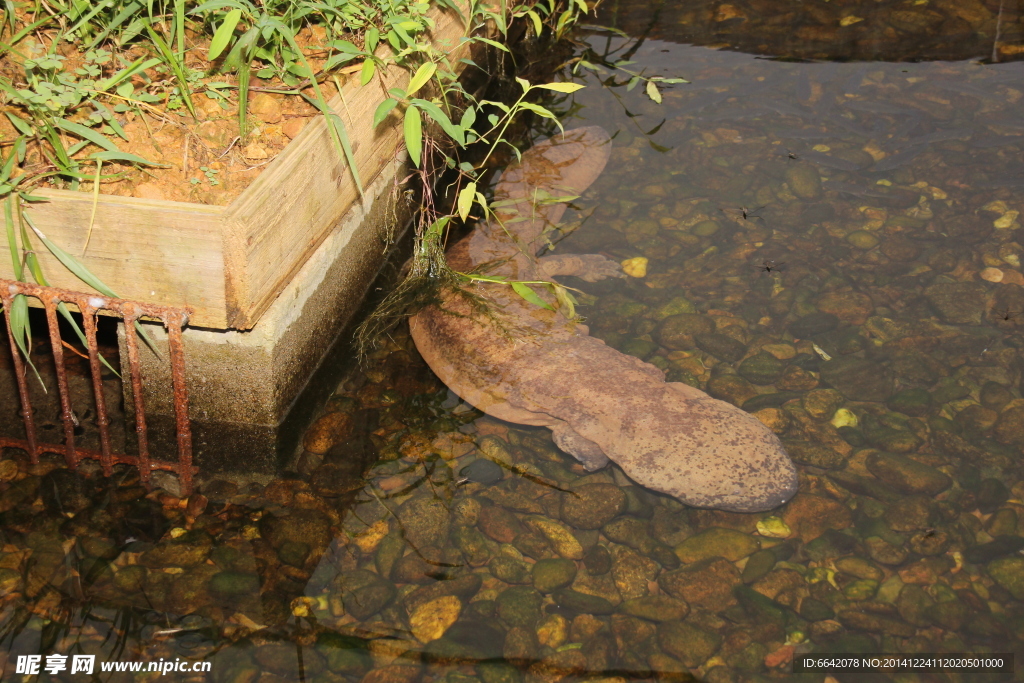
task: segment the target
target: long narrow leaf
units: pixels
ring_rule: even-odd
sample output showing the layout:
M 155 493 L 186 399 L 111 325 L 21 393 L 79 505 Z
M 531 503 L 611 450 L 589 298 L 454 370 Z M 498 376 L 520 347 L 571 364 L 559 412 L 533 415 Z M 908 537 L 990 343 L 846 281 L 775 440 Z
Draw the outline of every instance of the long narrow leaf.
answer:
M 65 119 L 56 119 L 54 122 L 59 128 L 87 140 L 92 143 L 108 151 L 112 152 L 121 153 L 116 145 L 104 136 L 98 132 L 80 124 L 69 121 Z
M 47 238 L 31 220 L 26 214 L 24 218 L 35 233 L 51 253 L 67 268 L 77 277 L 92 288 L 109 297 L 116 298 L 121 298 L 76 259 Z M 136 329 L 155 355 L 159 356 L 155 346 L 140 324 L 136 321 Z
M 164 62 L 171 70 L 177 83 L 182 98 L 191 115 L 195 118 L 196 112 L 191 97 L 191 90 L 185 72 L 183 63 L 171 50 L 164 39 L 153 29 L 151 23 L 147 21 L 145 28 L 151 40 L 162 57 Z
M 32 369 L 45 393 L 46 388 L 30 356 L 31 346 L 31 333 L 28 312 L 28 303 L 26 295 L 17 295 L 13 300 L 10 310 L 6 312 L 14 340 L 24 359 Z M 4 215 L 13 272 L 16 280 L 23 281 L 24 271 L 18 248 L 12 210 L 12 205 L 16 198 L 9 194 L 4 203 Z
M 240 9 L 234 9 L 229 12 L 215 33 L 210 45 L 207 57 L 209 61 L 215 60 L 223 51 L 227 46 L 241 18 L 242 13 Z
M 421 115 L 419 109 L 415 106 L 410 105 L 407 109 L 404 116 L 404 136 L 406 145 L 410 158 L 416 167 L 420 167 L 422 150 L 422 124 Z
M 411 96 L 430 80 L 436 71 L 436 65 L 432 62 L 426 62 L 420 66 L 410 80 L 406 90 L 407 96 Z
M 539 295 L 528 285 L 522 282 L 511 282 L 510 284 L 515 292 L 526 301 L 537 306 L 550 310 L 554 310 L 552 306 L 539 297 Z

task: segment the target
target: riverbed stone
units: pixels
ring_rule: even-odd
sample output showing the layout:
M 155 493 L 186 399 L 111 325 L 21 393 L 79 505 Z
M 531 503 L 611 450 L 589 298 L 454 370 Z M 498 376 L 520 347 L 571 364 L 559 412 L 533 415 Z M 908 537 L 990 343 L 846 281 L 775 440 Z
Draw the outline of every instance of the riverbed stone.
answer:
M 615 612 L 615 607 L 610 600 L 602 596 L 585 593 L 572 589 L 562 589 L 553 594 L 556 604 L 565 609 L 585 614 L 600 615 L 606 615 Z
M 1024 447 L 1024 404 L 1008 407 L 1000 413 L 993 430 L 996 437 L 1002 443 L 1019 447 Z
M 506 624 L 511 627 L 517 626 L 532 629 L 541 616 L 541 606 L 543 599 L 541 593 L 531 586 L 516 586 L 505 590 L 498 595 L 495 606 L 498 617 Z
M 717 652 L 722 642 L 722 637 L 717 633 L 700 628 L 683 621 L 670 621 L 659 624 L 657 629 L 658 643 L 664 651 L 683 662 L 687 666 L 693 668 L 702 664 Z
M 931 394 L 926 390 L 918 388 L 909 388 L 896 392 L 887 400 L 886 405 L 893 411 L 916 417 L 926 417 L 933 412 L 935 404 Z
M 876 536 L 872 536 L 864 539 L 864 544 L 870 558 L 876 562 L 890 566 L 897 566 L 906 561 L 909 555 L 909 551 L 904 547 L 895 545 L 880 537 Z
M 694 335 L 695 342 L 698 348 L 719 359 L 730 362 L 740 361 L 746 353 L 746 345 L 739 341 L 722 333 L 699 333 Z
M 707 393 L 713 397 L 727 402 L 738 407 L 742 407 L 750 399 L 758 395 L 756 389 L 744 378 L 737 374 L 721 374 L 711 378 L 707 385 Z
M 450 627 L 457 621 L 462 610 L 462 602 L 457 596 L 447 595 L 426 602 L 417 606 L 409 616 L 410 629 L 414 637 L 422 643 L 427 643 L 441 638 Z
M 686 602 L 690 605 L 695 605 L 717 611 L 737 604 L 732 589 L 741 583 L 740 573 L 733 563 L 723 558 L 710 558 L 679 569 L 662 573 L 658 579 L 659 587 L 668 594 Z
M 981 323 L 985 312 L 985 298 L 986 288 L 983 284 L 976 282 L 949 282 L 945 283 L 937 283 L 925 288 L 924 295 L 943 321 L 954 324 L 970 324 L 977 325 Z
M 794 462 L 824 469 L 841 469 L 846 461 L 844 455 L 822 444 L 809 441 L 784 439 L 784 444 L 787 452 Z
M 748 534 L 730 529 L 718 527 L 712 527 L 686 539 L 675 547 L 676 554 L 684 564 L 691 564 L 711 557 L 722 557 L 731 561 L 737 561 L 754 553 L 760 548 L 756 539 Z
M 630 548 L 623 546 L 616 546 L 613 555 L 613 561 L 612 576 L 619 593 L 623 599 L 628 599 L 640 597 L 647 595 L 649 591 L 649 582 L 655 578 L 661 569 L 660 565 L 654 560 L 647 557 Z
M 949 476 L 933 467 L 914 460 L 908 456 L 888 453 L 873 452 L 866 459 L 867 468 L 878 478 L 903 493 L 933 496 L 945 491 L 953 483 Z
M 599 529 L 624 511 L 627 503 L 626 495 L 617 485 L 608 483 L 595 483 L 574 487 L 572 491 L 562 495 L 560 514 L 562 521 L 578 529 L 590 530 Z
M 365 620 L 377 613 L 391 602 L 397 594 L 397 589 L 390 581 L 371 571 L 362 569 L 356 569 L 339 574 L 335 581 L 336 590 L 341 594 L 343 604 L 346 612 L 359 620 Z
M 870 297 L 859 292 L 849 291 L 833 291 L 825 294 L 817 300 L 817 306 L 820 311 L 834 315 L 841 321 L 856 325 L 864 324 L 875 308 Z
M 577 566 L 574 561 L 562 558 L 540 559 L 532 567 L 533 586 L 542 593 L 550 593 L 571 584 L 577 575 Z
M 838 327 L 839 319 L 835 314 L 816 311 L 803 316 L 789 324 L 789 329 L 795 338 L 800 339 L 807 339 L 823 333 L 832 331 Z
M 694 335 L 701 334 L 708 334 L 714 332 L 714 322 L 707 316 L 695 313 L 681 313 L 676 315 L 671 315 L 663 320 L 658 330 L 657 338 L 661 345 L 669 349 L 678 350 L 692 349 L 695 344 Z
M 794 195 L 803 200 L 808 201 L 819 199 L 822 195 L 822 189 L 821 178 L 816 168 L 812 164 L 801 163 L 792 165 L 788 168 L 785 174 L 786 181 Z
M 620 612 L 651 621 L 661 622 L 685 619 L 690 610 L 686 602 L 667 595 L 649 595 L 640 597 L 624 600 L 619 607 Z
M 488 565 L 488 569 L 493 576 L 509 584 L 527 584 L 532 582 L 532 570 L 530 565 L 524 561 L 516 558 L 504 555 L 500 555 L 491 559 Z
M 798 493 L 786 506 L 780 515 L 789 527 L 806 543 L 819 537 L 828 530 L 836 531 L 849 527 L 853 520 L 851 510 L 842 503 L 829 498 L 805 493 Z
M 994 560 L 987 565 L 986 572 L 1002 587 L 1008 591 L 1018 600 L 1024 600 L 1024 557 L 1007 557 Z
M 877 363 L 854 356 L 843 356 L 824 363 L 821 367 L 821 378 L 849 400 L 882 402 L 891 395 L 893 388 L 893 380 L 887 369 Z
M 478 524 L 483 533 L 490 538 L 501 543 L 511 543 L 515 538 L 526 530 L 524 526 L 516 515 L 502 507 L 496 506 L 484 506 L 480 509 Z
M 845 400 L 842 394 L 834 389 L 815 389 L 805 394 L 800 403 L 812 418 L 819 421 L 829 420 L 833 415 L 843 404 Z
M 538 515 L 529 517 L 525 521 L 527 525 L 536 532 L 544 536 L 557 554 L 564 558 L 572 560 L 582 560 L 584 554 L 583 547 L 573 534 L 570 528 L 562 522 Z
M 403 503 L 398 509 L 396 514 L 402 525 L 407 540 L 416 547 L 438 545 L 448 536 L 450 521 L 450 512 L 442 500 L 433 496 L 419 496 Z
M 737 369 L 738 373 L 753 384 L 760 385 L 771 385 L 780 377 L 786 366 L 782 361 L 767 353 L 762 352 L 746 358 Z

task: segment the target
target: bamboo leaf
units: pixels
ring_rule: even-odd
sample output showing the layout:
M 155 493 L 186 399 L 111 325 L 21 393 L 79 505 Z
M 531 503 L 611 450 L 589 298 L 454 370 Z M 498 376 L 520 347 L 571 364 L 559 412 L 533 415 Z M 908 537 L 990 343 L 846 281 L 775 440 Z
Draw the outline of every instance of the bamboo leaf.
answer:
M 460 192 L 457 201 L 457 205 L 459 216 L 463 221 L 467 220 L 474 200 L 476 196 L 476 182 L 469 182 Z
M 535 88 L 540 88 L 567 94 L 573 93 L 585 87 L 584 85 L 580 84 L 565 82 L 559 82 L 555 83 L 552 83 L 536 85 L 532 86 Z
M 216 31 L 212 39 L 208 53 L 208 60 L 213 61 L 220 55 L 227 46 L 241 18 L 242 13 L 240 9 L 233 9 L 225 15 L 224 20 Z
M 429 81 L 436 71 L 436 65 L 432 62 L 426 62 L 420 66 L 410 80 L 406 91 L 408 97 L 416 92 Z
M 528 10 L 526 14 L 529 16 L 533 23 L 535 35 L 539 37 L 543 31 L 543 25 L 540 17 L 535 10 Z
M 566 288 L 557 284 L 550 285 L 555 295 L 560 307 L 564 309 L 564 314 L 571 319 L 576 317 L 575 303 L 579 303 Z
M 367 57 L 363 63 L 360 76 L 360 84 L 365 86 L 373 77 L 375 73 L 375 63 L 371 57 Z
M 627 92 L 631 91 L 639 84 L 641 80 L 639 76 L 634 76 L 629 81 L 626 88 Z
M 396 99 L 392 98 L 388 98 L 379 104 L 374 114 L 372 126 L 375 128 L 385 119 L 398 103 Z
M 527 302 L 540 307 L 550 310 L 554 310 L 552 306 L 547 303 L 528 285 L 522 282 L 511 282 L 510 284 L 515 292 Z
M 650 99 L 659 104 L 662 103 L 662 97 L 660 92 L 655 82 L 651 81 L 647 81 L 646 92 Z
M 406 145 L 410 158 L 416 167 L 420 167 L 421 162 L 422 144 L 422 124 L 420 110 L 414 106 L 409 106 L 405 112 L 404 121 L 404 134 Z
M 417 98 L 412 101 L 413 105 L 424 111 L 435 121 L 440 125 L 447 135 L 453 139 L 461 147 L 465 147 L 465 130 L 460 126 L 454 125 L 449 118 L 436 104 Z

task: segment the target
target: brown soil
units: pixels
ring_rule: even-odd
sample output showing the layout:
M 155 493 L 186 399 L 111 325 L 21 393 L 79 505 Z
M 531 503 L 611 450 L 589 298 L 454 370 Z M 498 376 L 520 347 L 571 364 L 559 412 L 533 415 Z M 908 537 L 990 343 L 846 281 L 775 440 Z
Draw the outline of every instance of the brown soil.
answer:
M 278 80 L 251 79 L 248 110 L 249 132 L 243 139 L 239 133 L 237 91 L 232 89 L 227 102 L 196 91 L 192 96 L 196 119 L 184 109 L 169 112 L 160 104 L 115 115 L 130 140 L 110 136 L 118 148 L 164 166 L 144 167 L 105 163 L 102 174 L 119 173 L 119 178 L 100 181 L 100 194 L 221 205 L 229 205 L 318 113 L 300 96 L 265 92 L 264 89 L 293 89 Z M 297 39 L 312 67 L 316 70 L 328 55 L 318 47 L 324 37 L 322 31 L 303 29 Z M 187 35 L 188 67 L 208 74 L 212 64 L 203 58 L 209 49 L 207 36 Z M 151 92 L 164 83 L 168 93 L 176 85 L 171 76 L 150 70 L 133 78 L 137 91 L 148 84 Z M 36 173 L 47 170 L 48 164 L 40 148 L 29 147 L 21 173 Z M 0 60 L 0 75 L 13 78 L 16 86 L 23 86 L 24 70 L 10 53 Z M 65 57 L 65 71 L 80 67 L 83 58 L 74 45 L 63 44 L 59 50 Z M 201 92 L 205 83 L 238 83 L 234 75 L 219 73 L 204 78 L 192 87 Z M 0 145 L 16 138 L 18 134 L 5 116 L 0 115 Z M 332 82 L 324 82 L 320 89 L 328 100 L 338 93 Z M 7 111 L 28 119 L 24 108 L 0 105 L 0 113 Z M 342 84 L 360 66 L 348 66 L 337 75 Z M 131 59 L 145 55 L 139 47 L 122 54 Z M 90 145 L 75 156 L 83 159 L 97 150 Z M 93 183 L 85 179 L 78 190 L 92 193 Z M 37 41 L 46 46 L 53 37 L 40 35 Z M 103 75 L 110 76 L 116 69 L 109 63 Z M 108 98 L 101 101 L 109 107 L 118 102 Z M 94 170 L 92 163 L 84 166 L 86 174 Z M 316 96 L 308 86 L 304 91 L 310 97 Z M 68 137 L 67 147 L 78 141 Z

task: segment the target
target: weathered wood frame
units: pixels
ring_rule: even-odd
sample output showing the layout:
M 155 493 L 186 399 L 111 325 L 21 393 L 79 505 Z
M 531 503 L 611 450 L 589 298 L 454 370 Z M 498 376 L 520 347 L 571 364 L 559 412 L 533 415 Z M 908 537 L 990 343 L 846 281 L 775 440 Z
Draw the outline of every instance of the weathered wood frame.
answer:
M 352 174 L 334 148 L 323 116 L 314 118 L 300 133 L 230 205 L 222 207 L 180 202 L 99 195 L 88 252 L 79 261 L 122 298 L 193 309 L 190 325 L 214 329 L 251 329 L 279 293 L 351 207 L 360 199 Z M 396 111 L 375 130 L 371 124 L 382 93 L 408 83 L 407 71 L 393 67 L 379 79 L 361 88 L 355 75 L 343 84 L 342 94 L 329 103 L 345 124 L 363 185 L 368 187 L 404 145 L 401 119 Z M 41 231 L 69 252 L 79 257 L 94 208 L 92 195 L 59 189 L 33 192 L 50 200 L 27 209 Z M 428 36 L 457 69 L 467 47 L 463 39 L 469 29 L 455 12 L 436 8 L 429 15 L 435 26 Z M 37 254 L 51 285 L 80 290 L 88 288 L 38 244 Z M 13 278 L 9 259 L 0 259 L 0 277 Z

